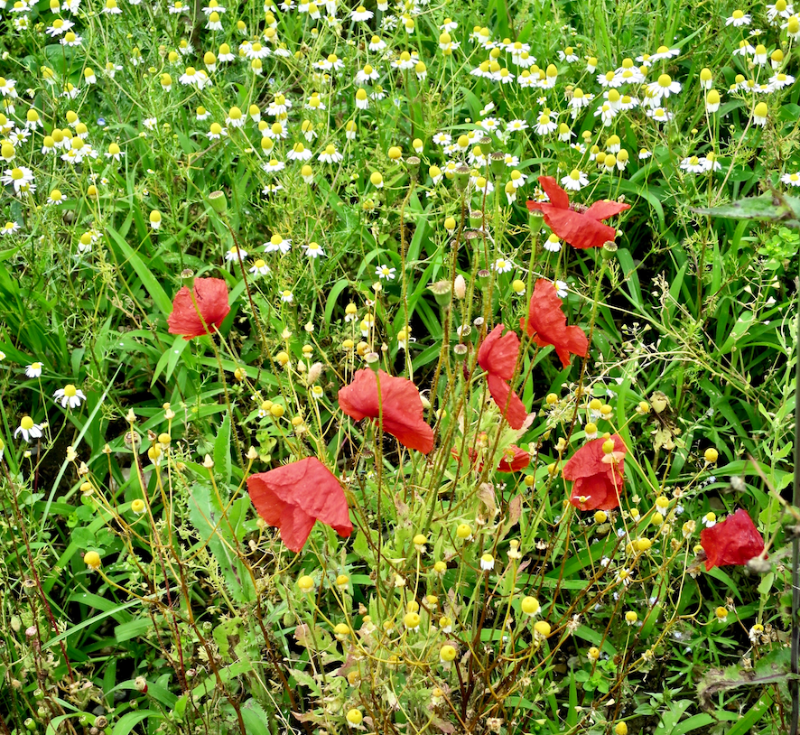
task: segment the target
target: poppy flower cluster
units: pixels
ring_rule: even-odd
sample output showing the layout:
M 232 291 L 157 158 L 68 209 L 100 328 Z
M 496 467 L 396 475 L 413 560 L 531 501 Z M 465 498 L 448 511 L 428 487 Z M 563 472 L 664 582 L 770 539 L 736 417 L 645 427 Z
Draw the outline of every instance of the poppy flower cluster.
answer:
M 615 434 L 608 438 L 600 438 L 590 441 L 578 450 L 565 464 L 562 473 L 563 478 L 574 483 L 570 497 L 570 503 L 580 510 L 612 510 L 620 505 L 620 494 L 624 481 L 624 459 L 627 449 L 621 437 Z
M 746 510 L 740 508 L 734 513 L 710 528 L 704 528 L 701 532 L 701 545 L 706 555 L 706 572 L 715 567 L 734 565 L 745 565 L 751 559 L 760 555 L 764 550 L 765 546 L 764 541 Z
M 585 358 L 588 351 L 588 338 L 579 326 L 567 326 L 562 303 L 553 284 L 545 279 L 538 279 L 529 303 L 528 319 L 520 319 L 520 325 L 539 347 L 553 345 L 564 368 L 569 366 L 571 353 Z
M 555 234 L 575 248 L 582 249 L 601 247 L 607 242 L 613 242 L 617 231 L 612 227 L 601 222 L 630 208 L 629 204 L 604 200 L 594 202 L 586 211 L 580 211 L 570 204 L 568 195 L 552 176 L 542 176 L 538 179 L 542 188 L 549 197 L 549 202 L 542 203 L 531 201 L 526 202 L 529 211 L 541 211 L 545 222 Z
M 412 381 L 404 378 L 392 376 L 381 370 L 376 373 L 369 368 L 356 371 L 353 382 L 339 390 L 338 397 L 340 408 L 349 416 L 357 421 L 367 418 L 382 421 L 383 430 L 393 436 L 406 447 L 427 454 L 433 449 L 433 431 L 425 422 L 423 416 L 424 407 L 418 390 Z M 380 386 L 380 401 L 379 403 L 378 382 Z
M 230 311 L 228 288 L 224 280 L 216 278 L 195 278 L 191 292 L 185 285 L 178 291 L 173 302 L 173 310 L 168 319 L 169 333 L 182 336 L 187 340 L 208 334 L 219 328 Z
M 299 552 L 305 544 L 317 520 L 331 527 L 342 537 L 349 537 L 353 529 L 343 488 L 337 479 L 319 459 L 311 457 L 288 464 L 263 473 L 252 475 L 247 481 L 250 497 L 259 515 L 271 526 L 279 528 L 282 541 L 292 551 Z
M 478 354 L 478 365 L 487 372 L 487 383 L 491 396 L 512 428 L 517 430 L 522 428 L 527 417 L 527 412 L 521 400 L 511 388 L 509 382 L 514 375 L 520 347 L 519 338 L 512 330 L 503 335 L 504 325 L 499 323 L 486 337 L 480 347 Z

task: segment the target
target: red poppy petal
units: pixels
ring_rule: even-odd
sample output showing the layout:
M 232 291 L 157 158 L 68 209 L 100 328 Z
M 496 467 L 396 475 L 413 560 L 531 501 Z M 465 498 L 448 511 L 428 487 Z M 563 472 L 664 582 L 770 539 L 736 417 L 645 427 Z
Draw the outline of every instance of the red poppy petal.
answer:
M 518 337 L 512 330 L 503 335 L 504 325 L 498 324 L 487 337 L 482 344 L 478 354 L 478 363 L 485 370 L 500 377 L 505 380 L 510 380 L 513 376 L 516 365 L 520 344 Z
M 718 566 L 737 565 L 744 565 L 752 558 L 760 555 L 764 549 L 764 541 L 746 510 L 738 509 L 735 513 L 711 528 L 701 530 L 701 545 L 706 553 L 706 571 Z
M 342 536 L 349 536 L 353 529 L 343 488 L 335 476 L 318 459 L 311 457 L 248 477 L 248 490 L 252 501 L 258 513 L 269 525 L 279 527 L 286 547 L 298 552 L 303 546 L 316 520 L 330 526 Z
M 578 479 L 574 484 L 570 498 L 570 503 L 581 510 L 610 510 L 619 506 L 619 493 L 621 489 L 621 484 L 616 485 L 601 475 L 596 475 L 591 477 Z M 584 501 L 579 500 L 586 497 Z
M 530 464 L 530 454 L 514 444 L 509 449 L 512 455 L 509 459 L 507 451 L 497 466 L 498 471 L 508 473 L 520 471 Z
M 626 210 L 630 209 L 631 204 L 617 202 L 606 200 L 601 200 L 593 203 L 583 215 L 599 221 L 617 215 Z
M 345 413 L 356 420 L 367 418 L 377 419 L 382 409 L 384 431 L 394 436 L 405 446 L 428 454 L 433 448 L 433 431 L 424 420 L 424 408 L 418 391 L 413 382 L 407 379 L 391 376 L 383 371 L 379 371 L 381 391 L 381 406 L 378 405 L 378 393 L 375 373 L 367 368 L 357 371 L 351 384 L 340 389 L 338 396 L 340 406 Z
M 552 283 L 544 279 L 538 279 L 529 303 L 529 311 L 528 320 L 521 319 L 521 325 L 539 346 L 553 345 L 564 367 L 570 365 L 570 353 L 585 357 L 588 351 L 588 339 L 580 327 L 566 325 L 566 316 L 563 311 L 563 305 Z
M 187 287 L 182 287 L 175 296 L 173 303 L 173 311 L 168 318 L 169 333 L 183 336 L 187 340 L 207 334 L 208 328 L 212 330 L 220 326 L 230 310 L 227 285 L 224 280 L 213 278 L 197 278 L 193 284 L 194 298 Z
M 517 430 L 521 429 L 527 417 L 527 412 L 520 398 L 511 389 L 508 382 L 493 374 L 488 374 L 487 379 L 488 387 L 491 395 L 495 403 L 500 409 L 512 429 Z
M 614 464 L 604 462 L 605 454 L 603 450 L 604 438 L 598 438 L 587 443 L 576 452 L 567 462 L 564 466 L 562 472 L 564 479 L 572 481 L 597 475 L 611 476 L 614 471 Z M 619 435 L 614 434 L 611 438 L 614 442 L 614 451 L 624 455 L 627 451 L 624 443 Z M 624 470 L 623 463 L 618 463 L 617 472 L 621 479 Z
M 570 210 L 560 209 L 552 209 L 544 213 L 544 220 L 554 233 L 571 245 L 579 249 L 587 249 L 595 247 L 602 247 L 605 242 L 614 241 L 616 234 L 615 228 L 604 224 L 590 217 Z
M 309 515 L 297 506 L 291 505 L 287 505 L 282 513 L 280 525 L 280 535 L 283 542 L 287 548 L 296 553 L 300 552 L 304 546 L 313 528 L 315 522 L 315 518 Z
M 565 190 L 559 185 L 554 177 L 546 176 L 540 176 L 538 180 L 541 187 L 548 196 L 553 207 L 560 209 L 569 209 L 569 197 Z

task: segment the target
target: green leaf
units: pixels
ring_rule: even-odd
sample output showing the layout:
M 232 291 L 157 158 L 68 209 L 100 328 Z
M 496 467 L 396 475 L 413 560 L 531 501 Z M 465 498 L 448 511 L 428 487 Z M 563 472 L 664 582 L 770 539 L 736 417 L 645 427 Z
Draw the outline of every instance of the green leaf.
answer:
M 200 536 L 202 545 L 207 545 L 218 564 L 233 598 L 239 603 L 252 602 L 257 598 L 250 574 L 246 566 L 239 558 L 236 551 L 239 539 L 234 537 L 232 530 L 244 536 L 243 520 L 245 513 L 241 505 L 249 505 L 250 501 L 249 496 L 245 495 L 232 503 L 225 516 L 216 494 L 210 487 L 202 484 L 197 484 L 192 487 L 189 505 L 190 519 Z M 232 518 L 239 518 L 239 523 L 233 523 Z
M 172 312 L 172 303 L 163 289 L 158 279 L 142 259 L 114 229 L 110 227 L 106 230 L 122 252 L 125 258 L 131 265 L 155 304 L 165 317 Z
M 711 216 L 738 219 L 761 219 L 777 221 L 782 221 L 785 225 L 798 228 L 800 224 L 800 198 L 785 196 L 775 191 L 756 197 L 748 198 L 727 204 L 709 208 L 691 208 L 694 212 Z
M 224 482 L 229 483 L 231 480 L 232 471 L 231 450 L 231 430 L 230 415 L 226 414 L 218 433 L 214 445 L 214 458 L 215 468 L 222 478 Z
M 112 731 L 112 735 L 127 735 L 141 722 L 147 719 L 152 718 L 163 720 L 165 716 L 161 712 L 154 710 L 140 710 L 129 712 L 122 716 L 116 723 Z

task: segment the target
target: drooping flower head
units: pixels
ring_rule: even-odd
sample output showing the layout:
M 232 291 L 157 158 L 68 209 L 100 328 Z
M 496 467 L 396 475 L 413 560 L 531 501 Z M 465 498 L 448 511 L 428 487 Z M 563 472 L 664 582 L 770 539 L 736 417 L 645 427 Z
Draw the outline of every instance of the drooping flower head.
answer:
M 520 321 L 521 326 L 539 347 L 553 345 L 564 368 L 569 366 L 571 353 L 585 358 L 588 350 L 588 338 L 579 326 L 567 326 L 562 302 L 554 285 L 546 279 L 538 279 L 530 300 L 528 318 Z
M 619 506 L 619 498 L 624 482 L 624 457 L 627 450 L 620 436 L 616 434 L 607 439 L 599 438 L 589 442 L 579 449 L 564 466 L 562 473 L 564 479 L 574 482 L 569 502 L 580 510 L 610 510 Z
M 603 200 L 595 202 L 586 210 L 580 212 L 570 206 L 568 194 L 561 188 L 553 177 L 541 176 L 539 182 L 551 201 L 543 203 L 528 201 L 527 206 L 530 211 L 538 210 L 542 212 L 545 222 L 555 234 L 575 248 L 585 249 L 603 246 L 606 241 L 615 241 L 616 229 L 601 222 L 630 208 L 629 204 Z
M 731 565 L 744 565 L 752 558 L 758 556 L 764 551 L 765 545 L 763 539 L 757 530 L 747 511 L 739 508 L 734 514 L 730 515 L 723 521 L 701 531 L 701 544 L 706 555 L 706 572 L 715 567 Z
M 514 374 L 520 346 L 519 339 L 514 332 L 510 331 L 503 335 L 504 325 L 499 323 L 486 337 L 480 347 L 478 354 L 478 365 L 487 372 L 488 387 L 492 397 L 511 427 L 516 430 L 521 429 L 527 417 L 527 412 L 521 400 L 511 388 L 509 382 Z
M 192 291 L 185 286 L 178 291 L 173 302 L 173 310 L 168 319 L 169 333 L 183 336 L 186 340 L 207 334 L 219 328 L 230 310 L 228 299 L 228 287 L 224 280 L 215 278 L 195 278 Z
M 335 476 L 316 458 L 312 457 L 294 462 L 248 478 L 248 489 L 252 502 L 260 516 L 271 526 L 278 527 L 284 544 L 292 551 L 299 552 L 307 541 L 316 520 L 331 527 L 341 536 L 348 537 L 353 529 L 343 488 Z
M 340 407 L 347 415 L 356 420 L 361 420 L 365 418 L 378 419 L 382 415 L 383 430 L 397 438 L 400 443 L 410 449 L 415 449 L 427 455 L 433 448 L 433 431 L 424 421 L 422 400 L 414 383 L 406 378 L 392 376 L 379 369 L 377 375 L 372 369 L 361 369 L 356 372 L 352 382 L 339 390 L 338 397 Z M 378 398 L 378 379 L 380 383 L 380 406 Z
M 497 468 L 498 472 L 511 473 L 519 471 L 527 467 L 530 463 L 531 455 L 516 445 L 510 445 L 503 454 Z

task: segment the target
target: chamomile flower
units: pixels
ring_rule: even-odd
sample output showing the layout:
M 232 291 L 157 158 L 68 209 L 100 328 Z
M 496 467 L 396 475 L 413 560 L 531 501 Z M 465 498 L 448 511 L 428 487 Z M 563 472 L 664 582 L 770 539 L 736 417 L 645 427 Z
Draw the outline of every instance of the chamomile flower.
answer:
M 226 252 L 225 257 L 225 262 L 231 262 L 238 259 L 242 261 L 247 258 L 248 254 L 245 250 L 241 249 L 234 245 Z
M 316 242 L 311 242 L 303 246 L 303 247 L 307 256 L 312 259 L 325 256 L 325 252 L 323 248 Z
M 789 19 L 794 13 L 794 9 L 791 3 L 786 0 L 776 0 L 774 4 L 765 6 L 767 7 L 767 17 L 770 22 L 772 22 L 779 18 Z
M 785 184 L 789 186 L 796 187 L 800 187 L 800 171 L 793 173 L 787 173 L 781 176 L 780 181 Z
M 276 252 L 280 252 L 283 254 L 290 252 L 292 240 L 283 238 L 279 233 L 274 233 L 268 242 L 264 243 L 264 249 L 266 253 Z
M 750 25 L 751 21 L 751 16 L 738 9 L 733 11 L 732 15 L 726 18 L 725 25 L 728 26 L 741 27 Z
M 738 46 L 733 52 L 734 56 L 735 55 L 743 56 L 755 54 L 755 49 L 749 42 L 745 40 L 741 40 L 738 45 Z
M 281 161 L 275 158 L 270 158 L 270 160 L 262 164 L 261 167 L 265 172 L 274 174 L 279 172 L 285 168 L 285 164 Z
M 14 435 L 15 439 L 20 433 L 26 442 L 30 442 L 31 440 L 40 438 L 43 434 L 41 425 L 35 423 L 31 417 L 26 415 L 22 417 L 19 427 L 15 430 Z
M 561 178 L 560 183 L 565 190 L 574 191 L 578 191 L 589 184 L 588 175 L 578 169 L 573 169 L 570 173 Z
M 76 34 L 72 31 L 67 31 L 63 38 L 60 39 L 60 44 L 64 46 L 74 47 L 82 45 L 82 37 Z
M 266 275 L 270 272 L 270 268 L 263 259 L 257 259 L 254 264 L 248 271 L 255 276 L 262 276 Z
M 791 85 L 795 82 L 795 77 L 782 73 L 777 73 L 768 80 L 773 90 L 777 90 L 782 89 Z
M 369 20 L 373 17 L 373 13 L 365 8 L 364 6 L 359 6 L 353 10 L 350 15 L 351 19 L 357 22 L 364 22 Z
M 324 150 L 318 155 L 318 160 L 322 162 L 332 164 L 341 162 L 343 159 L 343 155 L 337 151 L 335 144 L 328 144 Z
M 289 290 L 283 290 L 281 293 L 281 302 L 290 304 L 293 303 L 293 293 Z
M 555 233 L 551 233 L 545 241 L 543 246 L 546 251 L 555 253 L 560 251 L 562 247 L 561 242 L 559 238 Z
M 47 35 L 54 37 L 60 36 L 70 30 L 74 25 L 73 21 L 56 18 L 53 22 L 46 30 Z
M 646 113 L 648 117 L 659 123 L 666 123 L 672 120 L 673 114 L 659 106 L 652 109 L 648 109 Z
M 368 46 L 369 51 L 375 53 L 383 51 L 387 48 L 387 45 L 380 37 L 373 35 Z
M 525 120 L 519 119 L 514 119 L 506 122 L 506 132 L 512 133 L 517 132 L 521 132 L 529 128 L 528 124 Z
M 396 268 L 384 265 L 376 267 L 375 273 L 377 277 L 381 280 L 394 280 L 396 271 Z
M 498 257 L 492 265 L 492 269 L 497 273 L 506 273 L 511 271 L 513 267 L 513 264 L 510 260 L 503 257 Z
M 687 157 L 682 160 L 680 164 L 680 168 L 685 171 L 691 173 L 705 173 L 705 168 L 700 158 L 696 156 Z
M 62 408 L 76 408 L 80 406 L 82 401 L 86 401 L 86 397 L 82 390 L 77 389 L 74 385 L 70 384 L 61 389 L 62 388 L 56 390 L 53 395 L 56 400 L 61 403 Z
M 30 168 L 24 166 L 20 166 L 5 171 L 5 174 L 0 179 L 4 185 L 13 185 L 15 193 L 33 193 L 36 189 L 34 182 L 35 178 L 33 172 Z
M 722 166 L 717 159 L 715 152 L 709 152 L 705 157 L 701 158 L 701 162 L 703 165 L 706 171 L 720 171 L 722 168 Z
M 294 161 L 308 161 L 313 155 L 312 151 L 306 148 L 302 143 L 298 142 L 293 146 L 292 150 L 287 153 L 287 159 Z
M 14 234 L 20 230 L 20 226 L 17 222 L 7 221 L 0 229 L 0 236 L 8 236 Z
M 28 378 L 34 378 L 38 379 L 42 375 L 43 367 L 42 363 L 38 362 L 34 362 L 25 367 L 25 373 Z
M 666 46 L 662 45 L 657 50 L 646 62 L 644 57 L 637 57 L 637 61 L 641 61 L 645 66 L 649 66 L 656 61 L 665 60 L 676 57 L 680 55 L 680 49 L 671 49 Z M 651 63 L 647 63 L 648 60 Z

